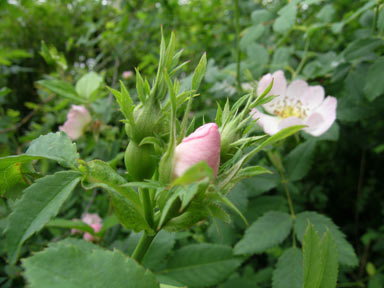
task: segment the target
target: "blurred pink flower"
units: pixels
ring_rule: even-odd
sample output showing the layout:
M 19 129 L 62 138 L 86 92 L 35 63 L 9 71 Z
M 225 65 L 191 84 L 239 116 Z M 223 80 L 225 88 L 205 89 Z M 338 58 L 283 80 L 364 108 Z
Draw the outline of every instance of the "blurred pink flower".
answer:
M 201 161 L 205 161 L 213 170 L 216 177 L 220 163 L 220 134 L 216 123 L 207 123 L 199 128 L 187 137 L 176 147 L 175 151 L 173 167 L 173 173 L 174 177 L 180 177 L 187 169 Z
M 128 71 L 124 71 L 122 74 L 122 78 L 124 79 L 128 79 L 132 77 L 133 76 L 133 72 L 129 70 Z
M 302 130 L 314 136 L 319 136 L 327 131 L 336 119 L 336 113 L 337 101 L 335 97 L 329 96 L 325 98 L 325 92 L 323 87 L 319 85 L 315 86 L 309 86 L 304 80 L 296 80 L 290 83 L 287 88 L 287 83 L 283 71 L 279 70 L 274 73 L 264 75 L 260 81 L 257 89 L 258 95 L 261 95 L 265 89 L 269 86 L 273 78 L 274 79 L 272 90 L 267 94 L 277 96 L 271 101 L 261 106 L 271 115 L 266 114 L 256 109 L 252 109 L 253 119 L 258 119 L 257 123 L 263 128 L 265 133 L 272 135 L 287 127 L 295 125 L 308 125 Z
M 94 213 L 86 213 L 82 215 L 82 217 L 81 221 L 82 221 L 87 224 L 91 227 L 93 228 L 94 233 L 98 233 L 101 230 L 102 226 L 102 220 L 98 214 Z M 83 236 L 83 239 L 87 241 L 93 241 L 98 239 L 98 237 L 94 236 L 91 234 L 87 232 L 85 232 Z M 72 229 L 70 233 L 75 234 L 81 233 L 83 232 L 76 229 Z M 74 221 L 78 221 L 78 219 L 73 219 Z
M 83 135 L 83 131 L 86 125 L 88 125 L 91 121 L 91 116 L 87 109 L 83 106 L 76 105 L 72 105 L 72 106 L 67 115 L 67 119 L 63 126 L 59 126 L 59 130 L 65 132 L 72 140 L 76 140 L 77 139 Z

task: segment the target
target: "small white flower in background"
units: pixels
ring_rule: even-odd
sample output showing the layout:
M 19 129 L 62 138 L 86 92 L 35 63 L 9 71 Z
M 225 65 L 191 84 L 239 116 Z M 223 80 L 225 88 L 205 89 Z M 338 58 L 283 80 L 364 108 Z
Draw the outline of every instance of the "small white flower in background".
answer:
M 256 109 L 252 110 L 254 120 L 258 118 L 257 123 L 263 128 L 265 133 L 272 135 L 287 127 L 295 125 L 304 125 L 309 126 L 302 130 L 314 136 L 319 136 L 327 131 L 336 119 L 336 113 L 337 101 L 335 97 L 329 96 L 325 98 L 325 92 L 323 87 L 319 85 L 315 86 L 309 86 L 304 80 L 296 80 L 291 82 L 288 86 L 283 71 L 279 70 L 274 73 L 264 75 L 260 81 L 257 89 L 258 95 L 261 95 L 265 89 L 269 86 L 273 78 L 274 81 L 272 88 L 268 95 L 276 96 L 273 100 L 261 106 L 271 115 L 269 115 Z
M 124 71 L 122 74 L 122 78 L 124 79 L 128 79 L 132 77 L 133 76 L 133 72 L 131 71 Z
M 83 131 L 86 125 L 87 125 L 92 121 L 91 116 L 87 109 L 83 106 L 76 105 L 72 105 L 72 106 L 67 115 L 67 119 L 63 126 L 59 126 L 59 130 L 64 132 L 73 140 L 75 140 L 79 138 L 83 135 Z

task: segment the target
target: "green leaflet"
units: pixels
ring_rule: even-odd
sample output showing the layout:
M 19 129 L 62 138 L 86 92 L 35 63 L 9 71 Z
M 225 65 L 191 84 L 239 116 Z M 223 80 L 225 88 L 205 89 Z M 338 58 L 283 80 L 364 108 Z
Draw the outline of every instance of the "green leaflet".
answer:
M 337 249 L 330 232 L 328 231 L 323 235 L 322 239 L 320 239 L 317 232 L 312 224 L 309 222 L 304 236 L 303 247 L 303 288 L 335 288 L 336 286 L 338 270 L 338 262 Z
M 76 146 L 64 132 L 58 132 L 54 133 L 49 133 L 38 138 L 32 141 L 29 147 L 25 153 L 25 155 L 28 155 L 41 157 L 56 161 L 62 166 L 72 168 L 76 166 L 79 158 L 79 154 L 77 153 Z
M 339 227 L 332 222 L 332 220 L 325 216 L 314 212 L 303 212 L 296 215 L 295 224 L 295 232 L 300 242 L 302 242 L 306 227 L 307 227 L 308 220 L 312 223 L 314 227 L 319 233 L 319 235 L 323 235 L 328 229 L 332 236 L 337 247 L 338 253 L 338 260 L 340 264 L 351 266 L 355 266 L 358 264 L 358 260 L 353 248 L 349 242 L 345 239 L 345 235 L 340 231 Z
M 189 287 L 207 287 L 216 285 L 228 277 L 242 262 L 241 258 L 237 258 L 233 256 L 231 247 L 227 246 L 214 244 L 201 243 L 199 244 L 186 246 L 178 250 L 168 261 L 167 268 L 160 272 L 160 274 L 171 278 Z
M 292 226 L 292 220 L 289 214 L 282 212 L 273 211 L 265 214 L 261 217 L 256 220 L 246 231 L 244 236 L 236 245 L 234 249 L 235 254 L 254 254 L 263 252 L 267 249 L 279 244 L 288 236 L 291 230 Z
M 71 239 L 72 241 L 65 240 L 51 245 L 46 249 L 33 255 L 23 261 L 23 265 L 26 270 L 25 275 L 29 283 L 30 287 L 48 288 L 96 288 L 100 287 L 119 288 L 124 287 L 131 288 L 156 288 L 160 286 L 151 272 L 138 265 L 135 261 L 116 250 L 110 251 L 84 241 Z
M 14 209 L 8 218 L 8 226 L 6 230 L 6 246 L 10 263 L 16 263 L 22 245 L 30 236 L 42 229 L 47 222 L 58 213 L 61 206 L 76 186 L 80 180 L 80 174 L 72 171 L 65 171 L 44 177 L 38 180 L 24 191 L 23 196 L 16 204 Z
M 295 247 L 292 247 L 288 249 L 280 256 L 273 274 L 272 288 L 303 288 L 303 258 L 301 250 Z
M 138 195 L 135 190 L 128 186 L 124 186 L 128 182 L 104 161 L 97 160 L 86 162 L 82 162 L 81 170 L 85 171 L 85 175 L 82 181 L 82 184 L 85 189 L 92 189 L 97 187 L 105 189 L 111 197 L 115 212 L 115 214 L 119 221 L 126 227 L 138 232 L 144 229 L 149 232 L 153 232 L 144 218 L 144 212 Z

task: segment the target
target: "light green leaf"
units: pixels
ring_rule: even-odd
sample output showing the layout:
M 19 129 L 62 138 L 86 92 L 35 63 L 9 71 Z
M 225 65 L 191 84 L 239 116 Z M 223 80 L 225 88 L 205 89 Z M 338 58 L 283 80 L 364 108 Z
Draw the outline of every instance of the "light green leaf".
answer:
M 295 247 L 293 247 L 288 249 L 280 256 L 273 274 L 272 288 L 303 288 L 303 258 L 301 250 Z
M 85 103 L 86 101 L 79 96 L 76 91 L 70 83 L 60 80 L 55 79 L 52 79 L 48 80 L 42 80 L 35 82 L 38 84 L 50 90 L 59 96 L 69 99 L 75 102 L 76 103 Z
M 109 251 L 84 241 L 62 241 L 51 245 L 43 251 L 35 254 L 31 257 L 24 260 L 23 265 L 26 270 L 25 273 L 30 288 L 100 288 L 98 287 L 118 288 L 125 287 L 130 288 L 153 288 L 160 287 L 154 276 L 150 271 L 146 270 L 131 258 L 127 257 L 117 250 L 113 251 Z
M 338 253 L 336 245 L 329 231 L 327 231 L 321 240 L 322 252 L 322 266 L 323 264 L 322 273 L 322 277 L 321 282 L 319 288 L 335 288 L 337 283 L 338 273 Z
M 339 263 L 350 266 L 355 266 L 358 264 L 358 260 L 353 248 L 349 242 L 345 239 L 345 235 L 340 231 L 339 227 L 334 224 L 331 219 L 323 215 L 319 214 L 315 212 L 303 212 L 296 215 L 295 228 L 295 232 L 300 242 L 302 242 L 306 227 L 307 227 L 308 220 L 312 223 L 314 227 L 319 233 L 321 235 L 327 231 L 327 228 L 332 235 L 334 240 L 337 247 L 339 258 Z
M 201 58 L 198 65 L 195 70 L 192 79 L 192 84 L 191 88 L 192 90 L 196 90 L 199 88 L 200 84 L 204 77 L 206 72 L 207 61 L 206 57 L 206 53 L 204 53 Z
M 267 10 L 263 9 L 259 9 L 252 12 L 251 16 L 253 24 L 256 25 L 267 21 L 271 19 L 273 15 Z
M 316 144 L 316 140 L 309 140 L 299 145 L 294 149 L 284 158 L 285 164 L 284 166 L 287 172 L 288 179 L 292 181 L 296 181 L 301 179 L 306 176 L 310 169 L 312 165 L 313 154 Z
M 322 275 L 322 268 L 323 268 L 321 256 L 322 257 L 321 243 L 319 236 L 317 232 L 314 228 L 312 224 L 308 223 L 308 226 L 304 235 L 303 244 L 303 288 L 318 288 L 320 284 Z
M 79 220 L 75 221 L 66 219 L 58 218 L 55 219 L 51 220 L 44 226 L 49 227 L 65 228 L 70 229 L 75 229 L 87 232 L 93 235 L 94 233 L 94 229 L 85 223 Z
M 366 79 L 364 87 L 364 91 L 369 101 L 373 101 L 374 100 L 378 97 L 383 95 L 384 93 L 384 81 L 382 81 L 382 73 L 384 70 L 384 57 L 381 57 L 376 59 L 376 60 L 369 68 L 365 79 Z
M 192 166 L 185 171 L 183 175 L 176 179 L 172 182 L 171 186 L 182 185 L 187 185 L 205 179 L 203 178 L 213 179 L 213 171 L 211 167 L 204 161 L 202 161 Z
M 303 248 L 303 288 L 335 288 L 336 286 L 338 270 L 338 262 L 337 249 L 330 232 L 328 231 L 324 234 L 321 240 L 320 239 L 317 232 L 310 221 L 304 235 Z
M 81 168 L 86 174 L 82 181 L 82 184 L 85 189 L 93 189 L 97 187 L 105 189 L 110 194 L 116 217 L 117 217 L 124 227 L 130 228 L 137 232 L 145 229 L 148 231 L 152 231 L 145 219 L 143 209 L 137 192 L 127 185 L 127 181 L 121 176 L 111 167 L 106 163 L 100 160 L 93 160 L 82 164 Z
M 24 191 L 23 197 L 17 202 L 13 211 L 8 218 L 8 226 L 6 232 L 6 242 L 9 260 L 12 264 L 16 262 L 22 245 L 30 236 L 42 229 L 47 222 L 58 213 L 61 206 L 76 186 L 80 180 L 80 174 L 72 171 L 63 171 L 39 179 Z
M 201 287 L 214 286 L 230 276 L 240 265 L 242 260 L 233 256 L 231 247 L 221 245 L 202 243 L 199 244 L 186 246 L 175 252 L 175 254 L 169 259 L 167 268 L 158 273 L 170 277 L 183 284 L 189 287 Z
M 81 77 L 76 84 L 76 91 L 82 98 L 86 99 L 90 99 L 91 97 L 98 89 L 101 85 L 103 81 L 101 76 L 94 72 L 89 72 Z
M 245 32 L 244 36 L 241 39 L 239 45 L 242 50 L 246 50 L 249 45 L 251 44 L 255 44 L 257 40 L 263 33 L 265 29 L 265 27 L 263 24 L 259 24 L 257 25 L 253 25 L 248 28 Z
M 63 166 L 72 168 L 75 167 L 79 158 L 79 154 L 77 153 L 76 144 L 71 142 L 70 138 L 63 132 L 57 132 L 55 133 L 50 133 L 42 136 L 32 141 L 29 147 L 25 153 L 27 155 L 41 157 L 56 161 Z
M 289 214 L 282 212 L 271 211 L 265 214 L 254 222 L 246 231 L 244 236 L 236 245 L 234 249 L 235 254 L 251 254 L 262 253 L 267 249 L 279 244 L 284 241 L 289 234 L 291 230 L 292 226 L 292 220 Z
M 357 60 L 357 59 L 365 57 L 369 54 L 371 53 L 383 44 L 382 40 L 371 38 L 366 38 L 362 39 L 359 39 L 353 42 L 351 42 L 343 52 L 344 55 L 346 60 L 349 61 Z
M 165 258 L 171 251 L 175 243 L 175 234 L 161 230 L 156 236 L 144 257 L 142 262 L 143 266 L 151 270 L 152 271 L 156 271 L 162 268 L 165 264 Z
M 20 193 L 23 190 L 27 187 L 29 183 L 25 179 L 23 166 L 27 163 L 34 160 L 43 158 L 41 157 L 26 155 L 17 155 L 15 156 L 9 156 L 0 158 L 0 196 L 4 196 L 12 198 L 17 197 Z
M 292 1 L 292 2 L 288 4 L 281 9 L 280 9 L 278 13 L 280 16 L 276 19 L 274 24 L 273 27 L 274 31 L 280 33 L 286 33 L 295 23 L 296 19 L 297 9 L 295 1 Z

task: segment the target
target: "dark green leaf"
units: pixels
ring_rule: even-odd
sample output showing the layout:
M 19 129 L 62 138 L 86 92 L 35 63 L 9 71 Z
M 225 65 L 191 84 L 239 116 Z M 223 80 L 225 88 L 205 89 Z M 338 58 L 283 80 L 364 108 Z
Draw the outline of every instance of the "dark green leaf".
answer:
M 37 180 L 36 182 L 25 190 L 22 198 L 17 202 L 13 211 L 8 218 L 8 226 L 6 232 L 6 241 L 9 260 L 12 264 L 16 262 L 22 245 L 30 236 L 42 229 L 47 222 L 58 213 L 61 206 L 76 186 L 80 180 L 80 174 L 72 171 L 63 171 Z
M 339 263 L 350 266 L 355 266 L 358 264 L 358 260 L 353 248 L 348 242 L 345 238 L 345 235 L 340 231 L 339 227 L 334 224 L 331 219 L 323 215 L 319 214 L 315 212 L 303 212 L 296 215 L 295 228 L 295 232 L 300 242 L 302 242 L 306 227 L 307 227 L 308 220 L 312 223 L 314 227 L 319 233 L 321 235 L 327 231 L 327 229 L 330 231 L 336 244 L 338 252 L 339 259 Z
M 267 249 L 275 246 L 283 242 L 290 232 L 292 227 L 292 220 L 289 214 L 282 212 L 271 211 L 267 213 L 255 221 L 246 231 L 244 236 L 236 245 L 234 249 L 235 254 L 251 254 L 262 253 Z
M 59 162 L 62 166 L 67 167 L 75 167 L 79 158 L 79 154 L 77 153 L 76 144 L 72 142 L 68 136 L 63 132 L 58 132 L 54 133 L 51 133 L 41 136 L 30 143 L 29 147 L 25 153 L 27 155 L 36 156 L 45 158 Z
M 26 270 L 25 275 L 31 288 L 37 287 L 42 288 L 95 288 L 102 287 L 119 288 L 123 287 L 142 288 L 155 288 L 159 286 L 153 274 L 149 271 L 138 265 L 135 261 L 118 251 L 108 251 L 89 243 L 79 245 L 81 242 L 85 243 L 85 241 L 63 241 L 51 245 L 43 251 L 35 254 L 31 257 L 24 260 L 23 265 Z
M 172 278 L 181 283 L 189 287 L 202 287 L 213 286 L 217 284 L 230 276 L 230 275 L 242 262 L 242 260 L 233 256 L 231 247 L 213 244 L 201 243 L 202 244 L 191 245 L 184 247 L 179 250 L 170 258 L 166 269 L 160 272 L 162 274 Z
M 288 249 L 280 256 L 273 274 L 272 288 L 303 288 L 303 258 L 301 250 L 295 247 L 293 247 Z

